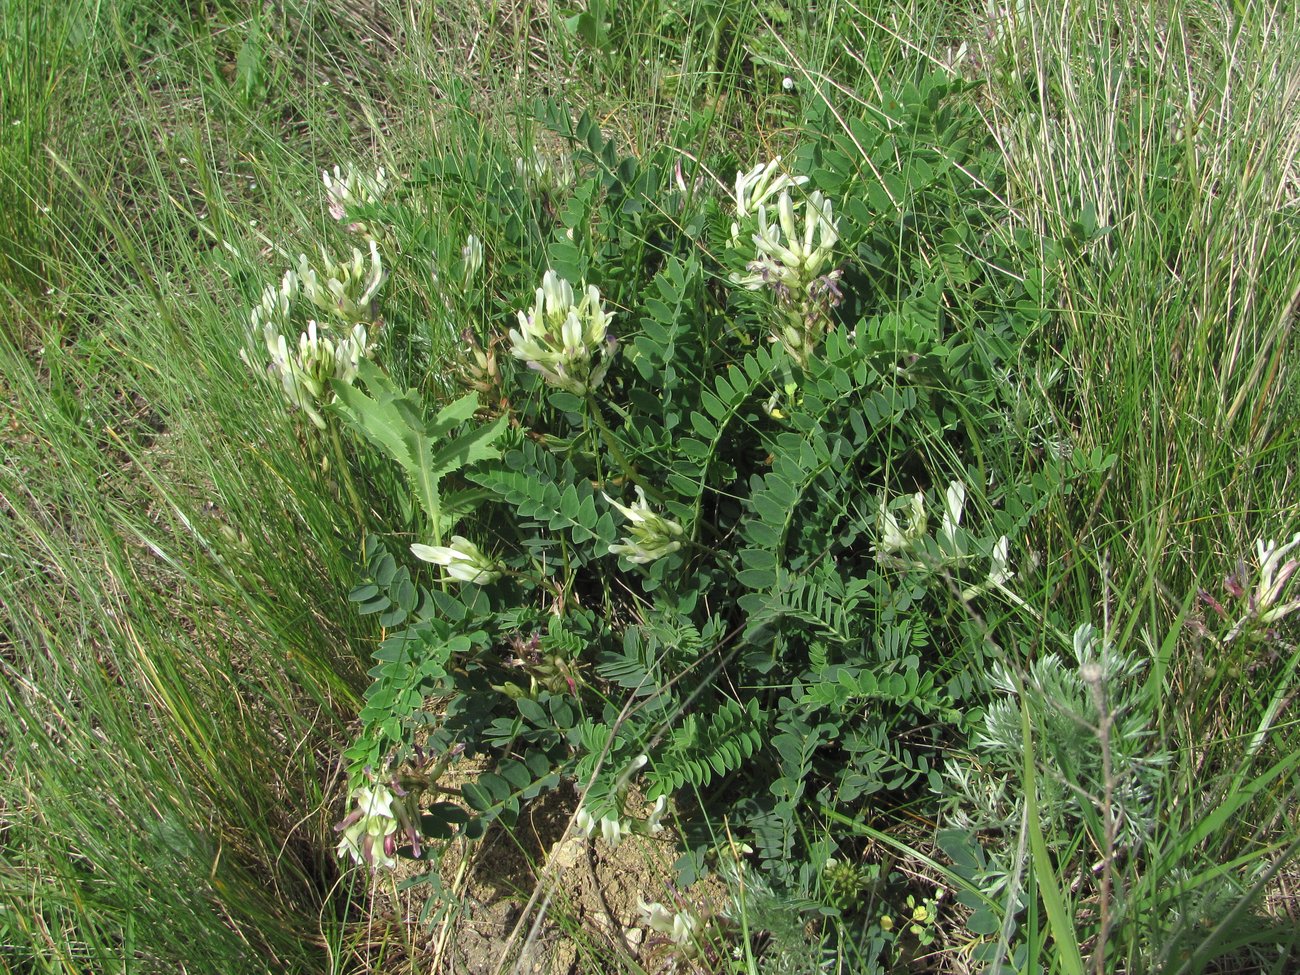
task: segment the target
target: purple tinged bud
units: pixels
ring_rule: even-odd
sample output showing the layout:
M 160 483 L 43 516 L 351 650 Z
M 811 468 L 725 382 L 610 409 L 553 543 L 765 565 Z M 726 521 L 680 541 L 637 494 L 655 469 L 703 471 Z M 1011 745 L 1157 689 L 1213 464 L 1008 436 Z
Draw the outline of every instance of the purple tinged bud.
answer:
M 1223 606 L 1214 596 L 1204 589 L 1200 589 L 1197 594 L 1201 601 L 1215 612 L 1221 617 L 1226 619 L 1228 615 L 1226 610 Z
M 1227 576 L 1223 582 L 1224 588 L 1233 598 L 1241 598 L 1245 593 L 1246 568 L 1243 561 L 1239 560 L 1236 568 L 1233 573 Z

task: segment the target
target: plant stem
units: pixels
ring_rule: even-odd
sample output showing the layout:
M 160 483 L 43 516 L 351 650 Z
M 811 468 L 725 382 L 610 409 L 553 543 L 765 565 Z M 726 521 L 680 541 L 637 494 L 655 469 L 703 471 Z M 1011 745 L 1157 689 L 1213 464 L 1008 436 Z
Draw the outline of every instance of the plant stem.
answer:
M 357 520 L 363 539 L 365 534 L 366 524 L 364 510 L 354 483 L 338 432 L 338 427 L 334 418 L 330 417 L 328 424 L 328 429 L 335 462 L 341 473 L 345 490 Z
M 591 417 L 595 422 L 608 449 L 625 478 L 635 485 L 639 486 L 655 501 L 663 503 L 663 497 L 651 486 L 644 483 L 636 470 L 623 453 L 613 432 L 606 421 L 593 392 L 588 394 L 587 400 Z

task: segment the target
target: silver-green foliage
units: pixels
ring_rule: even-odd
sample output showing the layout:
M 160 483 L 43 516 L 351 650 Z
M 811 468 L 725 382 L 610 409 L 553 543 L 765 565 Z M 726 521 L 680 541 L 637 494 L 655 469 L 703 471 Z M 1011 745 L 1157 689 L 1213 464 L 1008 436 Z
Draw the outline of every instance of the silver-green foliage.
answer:
M 950 789 L 943 800 L 951 826 L 999 834 L 998 842 L 985 844 L 989 862 L 982 878 L 985 894 L 994 895 L 1019 882 L 1015 839 L 1025 827 L 1025 798 L 1022 791 L 1025 756 L 1022 712 L 1028 712 L 1033 734 L 1034 759 L 1039 763 L 1037 807 L 1052 849 L 1059 852 L 1072 843 L 1076 829 L 1086 828 L 1091 836 L 1090 849 L 1104 850 L 1106 857 L 1133 855 L 1150 838 L 1157 814 L 1156 801 L 1171 757 L 1155 734 L 1151 697 L 1141 680 L 1144 666 L 1138 656 L 1120 651 L 1086 624 L 1075 630 L 1065 655 L 1053 651 L 1033 660 L 1022 674 L 997 661 L 990 670 L 989 686 L 998 697 L 986 709 L 981 727 L 971 733 L 969 758 L 948 763 L 945 776 Z

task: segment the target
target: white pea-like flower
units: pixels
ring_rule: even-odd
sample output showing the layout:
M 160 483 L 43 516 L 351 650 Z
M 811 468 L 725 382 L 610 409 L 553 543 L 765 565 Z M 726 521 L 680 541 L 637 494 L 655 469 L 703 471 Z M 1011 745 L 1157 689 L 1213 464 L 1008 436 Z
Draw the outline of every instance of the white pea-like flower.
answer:
M 613 317 L 605 311 L 599 291 L 594 285 L 584 286 L 576 303 L 573 287 L 552 270 L 548 270 L 536 292 L 533 309 L 517 313 L 519 328 L 510 330 L 511 354 L 541 375 L 548 384 L 576 395 L 584 395 L 600 387 L 608 370 L 614 343 L 608 332 Z
M 927 523 L 924 492 L 917 492 L 911 497 L 907 528 L 903 527 L 895 513 L 887 503 L 882 503 L 878 519 L 878 539 L 874 550 L 878 556 L 895 554 L 911 547 L 914 541 L 924 535 Z
M 957 532 L 963 513 L 967 490 L 961 481 L 952 481 L 947 489 L 944 501 L 944 508 L 939 535 L 939 540 L 946 554 L 955 557 L 963 553 Z
M 327 170 L 322 172 L 329 210 L 334 219 L 341 221 L 346 218 L 348 207 L 378 203 L 387 191 L 388 185 L 384 168 L 380 167 L 373 176 L 356 170 L 348 163 L 344 172 L 338 165 L 333 167 L 333 175 Z
M 351 258 L 335 263 L 322 248 L 323 271 L 312 267 L 305 254 L 299 256 L 297 269 L 302 295 L 322 312 L 333 315 L 347 323 L 374 322 L 375 302 L 387 276 L 375 240 L 368 241 L 368 255 L 363 255 L 359 248 L 353 248 Z
M 1300 562 L 1293 558 L 1283 563 L 1283 558 L 1300 544 L 1300 533 L 1296 533 L 1288 543 L 1279 546 L 1277 541 L 1258 539 L 1256 543 L 1256 553 L 1260 568 L 1259 581 L 1252 599 L 1252 608 L 1258 615 L 1260 622 L 1267 624 L 1274 622 L 1295 609 L 1300 603 L 1293 602 L 1279 605 L 1278 601 L 1292 576 L 1300 566 Z
M 613 817 L 603 817 L 600 822 L 601 835 L 607 845 L 611 848 L 617 848 L 628 833 L 626 826 L 621 820 Z
M 793 294 L 803 294 L 826 270 L 838 238 L 838 221 L 834 216 L 832 202 L 817 191 L 797 203 L 786 188 L 781 192 L 774 209 L 763 203 L 758 206 L 758 228 L 753 237 L 757 258 L 748 266 L 746 275 L 732 274 L 733 282 L 751 290 L 778 285 Z
M 803 196 L 801 188 L 808 178 L 781 173 L 777 167 L 779 158 L 736 176 L 736 222 L 732 224 L 731 245 L 740 252 L 743 243 L 752 247 L 753 258 L 728 276 L 732 284 L 753 291 L 770 290 L 775 296 L 779 316 L 770 325 L 772 342 L 781 344 L 796 362 L 805 366 L 823 337 L 830 321 L 830 310 L 842 302 L 841 270 L 834 266 L 834 250 L 839 241 L 838 223 L 832 202 L 818 190 Z
M 444 567 L 452 578 L 461 582 L 485 585 L 499 578 L 504 570 L 502 565 L 482 552 L 475 544 L 462 536 L 452 535 L 450 546 L 433 546 L 417 543 L 410 545 L 411 552 L 419 559 Z
M 261 340 L 269 360 L 265 367 L 267 372 L 278 379 L 285 398 L 293 406 L 302 410 L 316 427 L 322 429 L 327 425 L 318 407 L 332 398 L 330 380 L 351 384 L 356 378 L 360 362 L 370 351 L 367 327 L 359 321 L 341 333 L 326 323 L 308 319 L 295 344 L 290 337 L 302 326 L 295 323 L 295 307 L 303 293 L 302 278 L 292 269 L 285 272 L 278 286 L 268 285 L 250 313 L 249 348 L 241 352 L 241 358 L 251 366 L 261 369 L 251 356 L 251 347 Z
M 737 221 L 732 224 L 731 242 L 734 246 L 740 239 L 740 222 L 757 213 L 759 207 L 781 192 L 804 185 L 809 178 L 805 175 L 794 176 L 781 169 L 781 157 L 777 156 L 766 163 L 759 163 L 747 172 L 737 172 L 735 183 L 735 196 Z
M 516 174 L 523 180 L 530 180 L 544 192 L 557 192 L 566 188 L 574 181 L 575 173 L 568 159 L 562 158 L 553 163 L 550 159 L 534 148 L 528 158 L 518 157 L 514 160 Z
M 962 600 L 969 600 L 990 590 L 997 589 L 1017 602 L 1023 602 L 1012 591 L 1006 588 L 1006 584 L 1014 578 L 1015 572 L 1011 570 L 1009 563 L 1009 540 L 1007 536 L 1001 536 L 995 544 L 990 554 L 990 565 L 986 578 L 982 583 L 968 587 L 962 593 Z
M 632 827 L 615 816 L 606 815 L 598 819 L 591 814 L 586 808 L 582 806 L 575 815 L 575 824 L 577 828 L 584 836 L 591 837 L 599 830 L 601 838 L 612 848 L 617 848 L 626 836 L 632 832 Z
M 638 897 L 638 909 L 641 914 L 643 923 L 652 930 L 666 936 L 675 944 L 683 948 L 690 948 L 695 944 L 696 932 L 701 928 L 701 920 L 695 913 L 686 910 L 674 912 L 659 902 L 649 903 Z
M 609 546 L 609 553 L 623 556 L 634 564 L 645 564 L 679 550 L 684 530 L 680 524 L 655 512 L 651 511 L 642 488 L 636 485 L 637 501 L 630 506 L 624 505 L 605 494 L 605 500 L 619 510 L 629 522 L 627 535 L 622 543 Z
M 462 281 L 467 288 L 482 268 L 484 261 L 484 251 L 482 242 L 475 234 L 469 234 L 465 246 L 461 249 L 462 265 Z
M 990 567 L 987 579 L 987 584 L 992 587 L 1000 587 L 1011 580 L 1015 574 L 1009 567 L 1009 540 L 1007 536 L 1002 536 L 995 544 L 991 554 Z
M 386 786 L 380 784 L 354 788 L 349 796 L 355 806 L 351 814 L 335 827 L 341 835 L 336 854 L 342 858 L 350 855 L 357 864 L 365 864 L 374 869 L 395 867 L 396 834 L 399 827 L 398 817 L 394 809 L 394 796 Z
M 668 800 L 666 795 L 660 795 L 653 806 L 645 824 L 646 831 L 651 835 L 658 834 L 664 830 L 662 820 L 667 811 Z
M 346 336 L 336 340 L 324 332 L 316 321 L 309 321 L 296 346 L 292 348 L 284 335 L 273 331 L 270 322 L 266 328 L 265 337 L 270 360 L 268 371 L 278 378 L 287 401 L 304 412 L 317 428 L 324 430 L 326 423 L 318 408 L 333 396 L 328 385 L 331 379 L 350 385 L 356 378 L 360 361 L 368 352 L 367 333 L 364 325 L 356 324 Z
M 287 270 L 283 276 L 279 286 L 267 285 L 258 304 L 250 312 L 250 332 L 261 335 L 276 334 L 288 331 L 293 304 L 299 296 L 300 288 L 297 276 L 293 270 Z
M 1244 634 L 1258 638 L 1267 635 L 1274 624 L 1300 609 L 1300 598 L 1283 601 L 1282 597 L 1292 578 L 1300 568 L 1300 559 L 1285 557 L 1300 545 L 1300 532 L 1296 532 L 1288 542 L 1281 544 L 1274 540 L 1257 539 L 1255 547 L 1259 575 L 1246 603 L 1246 612 L 1234 624 L 1225 638 L 1225 642 L 1237 639 Z M 1245 595 L 1244 565 L 1238 572 L 1239 578 L 1230 579 L 1233 595 Z

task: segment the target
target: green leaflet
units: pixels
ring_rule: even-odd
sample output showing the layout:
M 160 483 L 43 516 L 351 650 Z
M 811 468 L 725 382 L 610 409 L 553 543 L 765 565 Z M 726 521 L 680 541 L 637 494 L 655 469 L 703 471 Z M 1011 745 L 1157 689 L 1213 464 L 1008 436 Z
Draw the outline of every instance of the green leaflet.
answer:
M 359 374 L 370 395 L 353 386 L 335 383 L 334 409 L 352 429 L 364 437 L 403 468 L 427 517 L 434 544 L 440 544 L 444 527 L 449 527 L 466 514 L 475 499 L 469 494 L 456 494 L 444 502 L 439 489 L 443 478 L 477 462 L 499 456 L 494 444 L 506 429 L 505 417 L 455 433 L 456 429 L 472 420 L 478 408 L 478 395 L 472 392 L 441 409 L 431 420 L 427 420 L 415 390 L 399 391 L 380 367 L 363 358 Z

